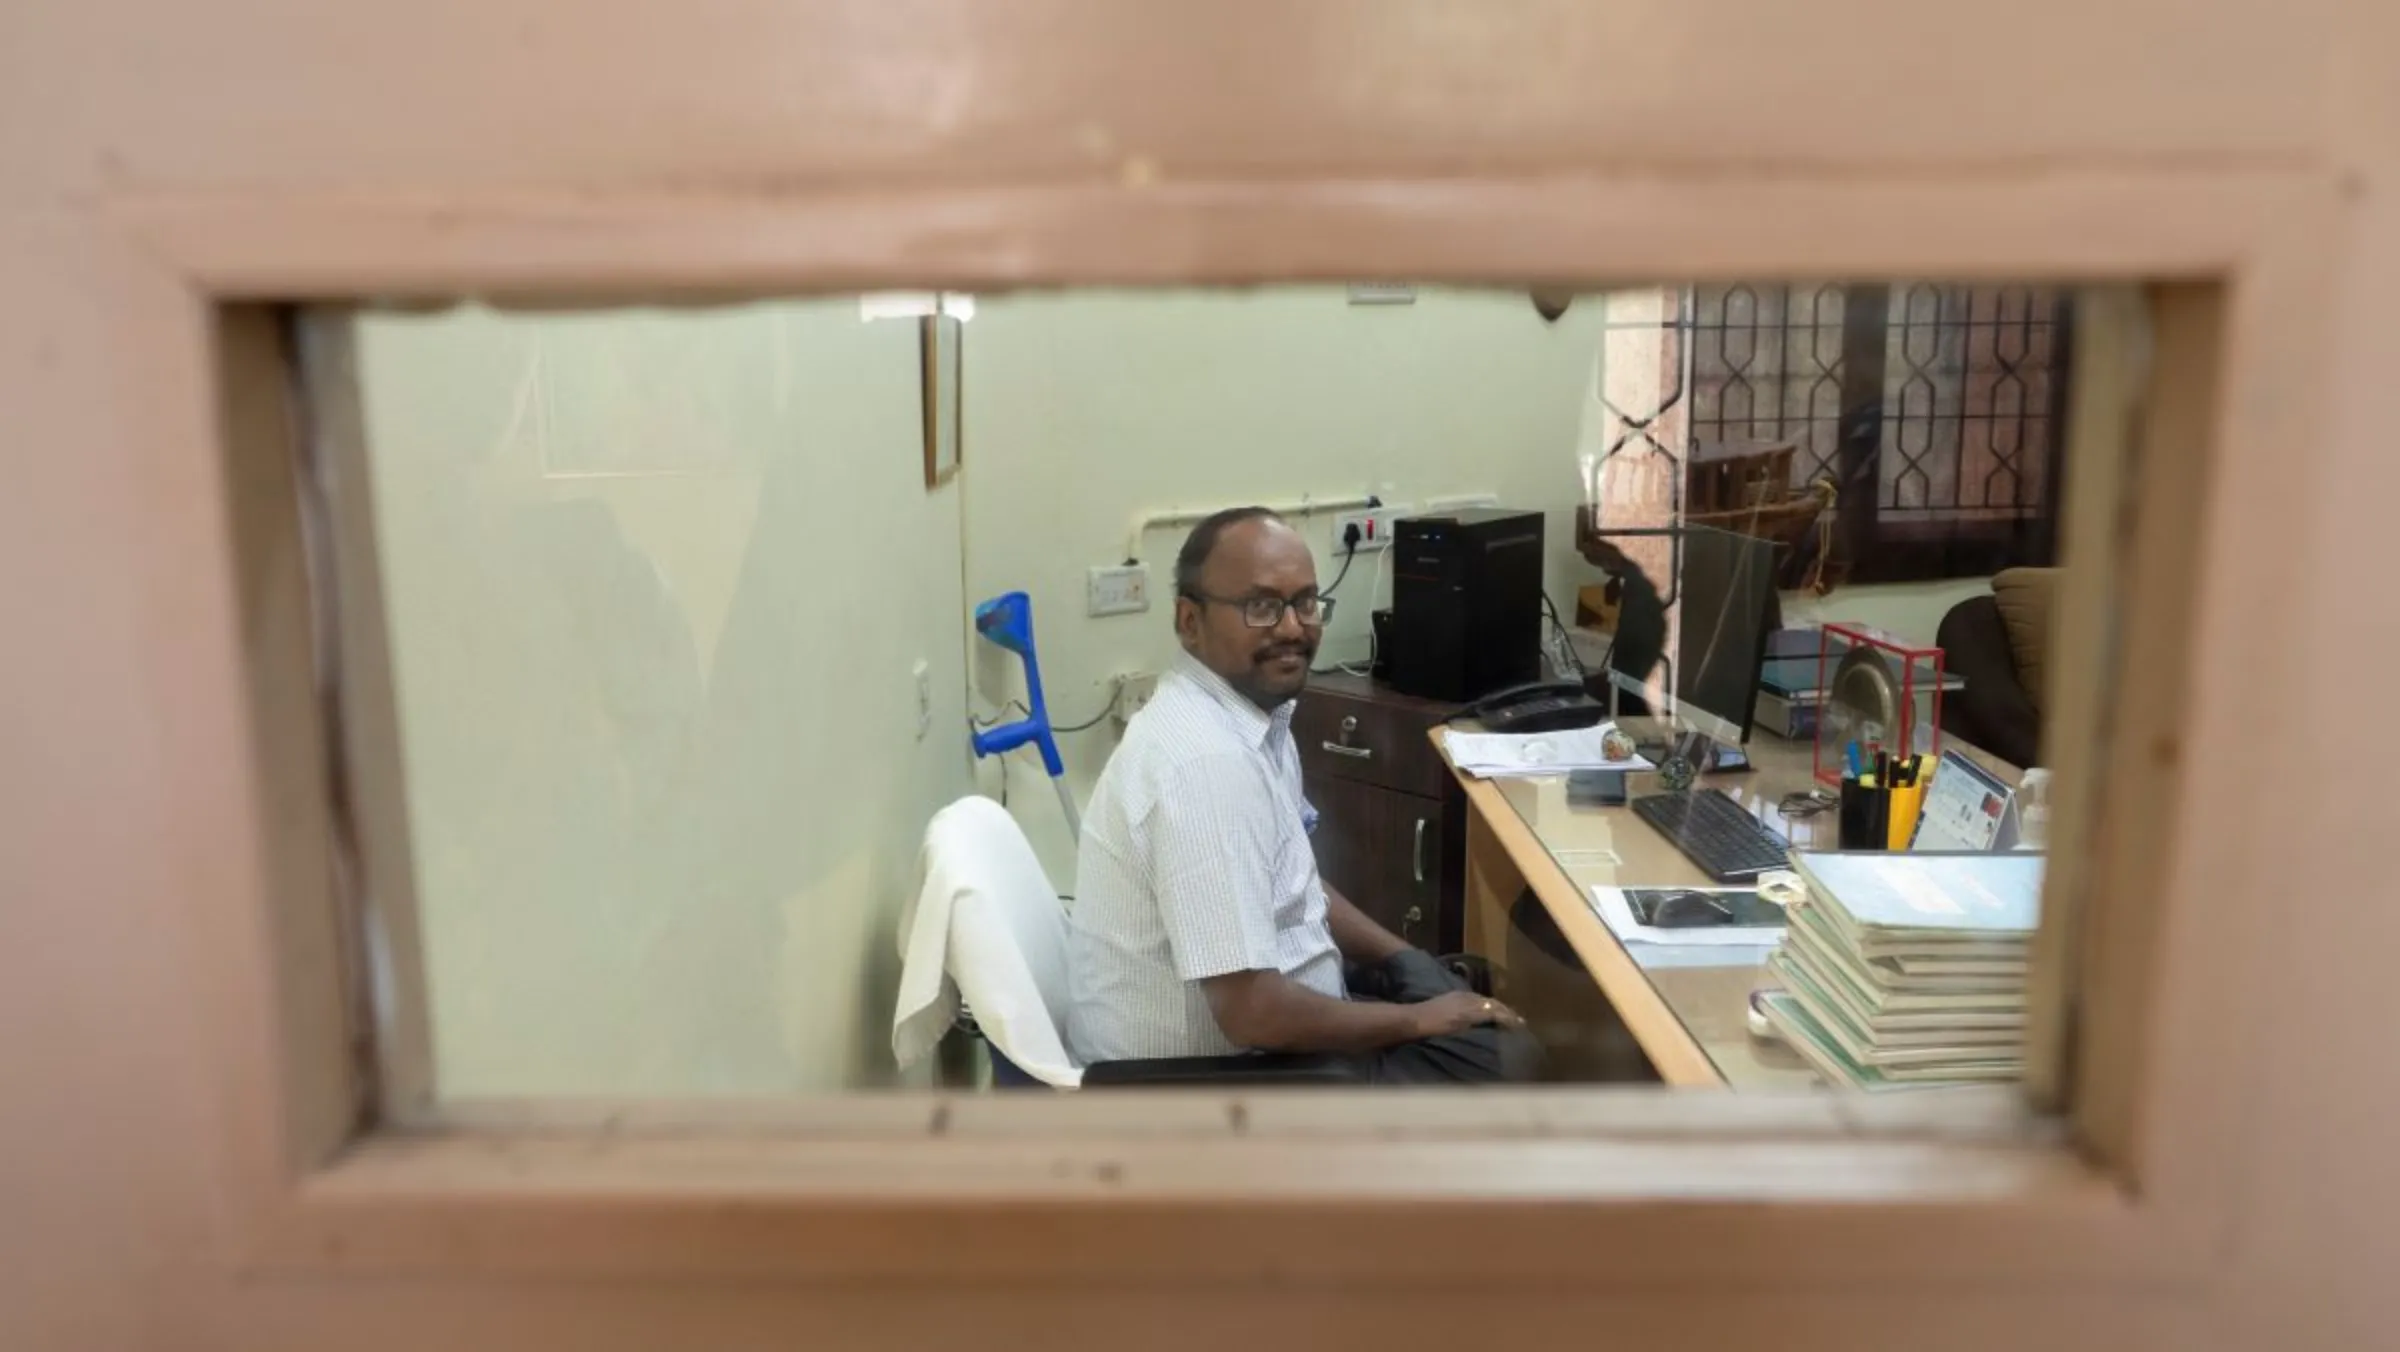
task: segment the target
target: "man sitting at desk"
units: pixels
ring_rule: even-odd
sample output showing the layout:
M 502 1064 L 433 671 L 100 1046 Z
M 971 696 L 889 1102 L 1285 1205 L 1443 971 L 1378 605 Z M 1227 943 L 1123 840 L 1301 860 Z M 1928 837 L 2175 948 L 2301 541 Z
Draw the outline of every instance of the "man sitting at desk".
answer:
M 1265 508 L 1220 512 L 1197 525 L 1177 557 L 1175 623 L 1183 651 L 1110 759 L 1084 817 L 1070 927 L 1069 1046 L 1084 1061 L 1233 1054 L 1241 1049 L 1355 1054 L 1375 1082 L 1416 1083 L 1529 1079 L 1539 1052 L 1514 1011 L 1473 993 L 1439 964 L 1366 916 L 1318 875 L 1308 836 L 1316 815 L 1304 800 L 1291 718 L 1334 603 L 1320 598 L 1312 554 L 1299 535 Z

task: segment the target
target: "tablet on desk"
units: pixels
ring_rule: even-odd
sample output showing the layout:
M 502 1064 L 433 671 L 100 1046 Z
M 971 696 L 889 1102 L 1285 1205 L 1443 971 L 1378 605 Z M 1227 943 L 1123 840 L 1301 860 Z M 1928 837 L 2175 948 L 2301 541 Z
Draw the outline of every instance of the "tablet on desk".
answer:
M 2018 823 L 2013 789 L 1998 777 L 1956 750 L 1943 751 L 1926 794 L 1908 847 L 1914 851 L 1986 852 L 2016 848 Z

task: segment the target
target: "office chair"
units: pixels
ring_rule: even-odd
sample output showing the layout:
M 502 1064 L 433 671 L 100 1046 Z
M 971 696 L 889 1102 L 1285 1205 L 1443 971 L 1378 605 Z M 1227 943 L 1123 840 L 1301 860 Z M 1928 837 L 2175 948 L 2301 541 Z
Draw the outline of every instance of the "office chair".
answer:
M 946 904 L 948 925 L 941 966 L 958 993 L 953 1005 L 928 994 L 926 975 L 904 971 L 900 1013 L 895 1025 L 895 1050 L 906 1060 L 910 1023 L 933 1020 L 963 1004 L 973 1032 L 988 1044 L 996 1086 L 1069 1088 L 1129 1085 L 1245 1085 L 1365 1083 L 1366 1072 L 1354 1058 L 1328 1054 L 1267 1054 L 1127 1060 L 1079 1065 L 1065 1047 L 1063 1033 L 1067 999 L 1066 915 L 1060 899 L 1020 828 L 1004 808 L 986 797 L 968 796 L 942 809 L 929 825 L 924 844 L 924 887 L 903 926 L 904 954 L 929 956 L 935 935 L 917 933 L 936 924 Z
M 2028 767 L 2038 764 L 2042 734 L 2046 641 L 2060 569 L 2014 567 L 1992 577 L 1993 595 L 1969 598 L 1950 609 L 1940 621 L 1935 640 L 1943 651 L 1945 672 L 1965 679 L 1964 688 L 1942 698 L 1941 729 L 2013 764 Z

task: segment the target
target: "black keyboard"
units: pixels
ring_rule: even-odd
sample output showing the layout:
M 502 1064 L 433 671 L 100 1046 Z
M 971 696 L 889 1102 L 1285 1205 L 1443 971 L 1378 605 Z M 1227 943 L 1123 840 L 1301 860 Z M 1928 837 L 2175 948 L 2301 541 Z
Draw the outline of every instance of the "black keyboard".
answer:
M 1635 799 L 1631 805 L 1636 815 L 1656 829 L 1710 877 L 1721 882 L 1748 881 L 1765 872 L 1787 867 L 1786 843 L 1725 794 L 1711 789 L 1653 794 Z

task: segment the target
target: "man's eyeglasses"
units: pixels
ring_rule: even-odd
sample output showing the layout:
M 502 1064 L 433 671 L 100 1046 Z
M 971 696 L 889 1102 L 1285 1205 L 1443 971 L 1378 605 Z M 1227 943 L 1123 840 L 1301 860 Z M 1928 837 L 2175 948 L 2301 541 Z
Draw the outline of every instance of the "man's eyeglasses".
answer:
M 1310 593 L 1291 598 L 1269 595 L 1240 598 L 1219 597 L 1196 591 L 1185 591 L 1184 595 L 1197 603 L 1215 603 L 1239 608 L 1246 626 L 1256 629 L 1270 629 L 1279 626 L 1287 609 L 1292 612 L 1303 626 L 1317 627 L 1329 622 L 1336 603 L 1333 599 Z

